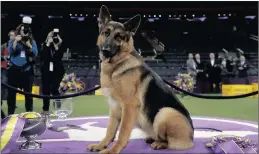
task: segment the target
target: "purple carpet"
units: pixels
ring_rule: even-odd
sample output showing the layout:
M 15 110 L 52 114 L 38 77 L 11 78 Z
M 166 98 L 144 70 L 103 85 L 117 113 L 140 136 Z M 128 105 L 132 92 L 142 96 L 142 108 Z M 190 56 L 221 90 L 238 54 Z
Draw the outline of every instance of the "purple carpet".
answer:
M 258 143 L 258 124 L 254 122 L 236 120 L 215 118 L 199 117 L 193 117 L 193 119 L 195 130 L 195 145 L 192 149 L 183 151 L 163 150 L 156 151 L 151 149 L 150 145 L 144 143 L 143 139 L 145 135 L 142 131 L 137 128 L 134 129 L 131 135 L 131 138 L 126 148 L 121 153 L 211 153 L 212 151 L 205 146 L 205 143 L 209 142 L 213 136 L 224 134 L 229 135 L 236 135 L 242 137 L 250 138 L 253 142 Z M 67 130 L 64 132 L 53 132 L 47 129 L 44 134 L 36 139 L 42 143 L 42 149 L 36 150 L 30 150 L 20 151 L 19 146 L 23 143 L 22 139 L 19 139 L 14 147 L 12 147 L 12 153 L 18 154 L 21 153 L 93 153 L 86 150 L 88 145 L 92 143 L 97 143 L 105 136 L 106 128 L 108 121 L 108 117 L 87 117 L 83 118 L 77 118 L 65 120 L 67 124 L 80 125 L 87 130 Z M 60 120 L 51 122 L 55 125 L 61 124 Z M 211 129 L 203 129 L 205 128 L 211 128 L 223 131 L 219 132 Z

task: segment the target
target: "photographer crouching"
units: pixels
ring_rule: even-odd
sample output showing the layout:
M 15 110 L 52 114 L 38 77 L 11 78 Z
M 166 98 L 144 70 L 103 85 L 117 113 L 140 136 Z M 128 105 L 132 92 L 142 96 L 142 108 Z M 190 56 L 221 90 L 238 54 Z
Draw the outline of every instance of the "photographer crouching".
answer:
M 62 60 L 63 55 L 64 51 L 60 49 L 62 42 L 62 40 L 59 35 L 59 29 L 54 29 L 53 31 L 49 32 L 49 33 L 45 42 L 43 43 L 40 54 L 41 64 L 42 85 L 43 94 L 45 95 L 49 95 L 51 94 L 55 96 L 60 94 L 58 89 L 61 81 L 64 75 L 65 71 Z M 48 113 L 50 104 L 50 100 L 47 98 L 43 100 L 43 113 Z
M 35 41 L 33 38 L 31 29 L 29 26 L 33 20 L 29 17 L 24 17 L 23 19 L 23 23 L 18 26 L 15 31 L 16 35 L 15 40 L 10 40 L 8 44 L 8 51 L 10 55 L 10 67 L 8 71 L 8 84 L 14 87 L 23 89 L 26 92 L 32 93 L 33 75 L 33 66 L 35 62 L 33 57 L 37 56 L 38 52 L 37 46 Z M 10 89 L 8 89 L 8 96 L 7 100 L 8 110 L 8 115 L 13 114 L 15 113 L 16 103 L 16 92 Z M 26 112 L 34 111 L 33 110 L 33 101 L 32 97 L 25 96 L 25 106 Z

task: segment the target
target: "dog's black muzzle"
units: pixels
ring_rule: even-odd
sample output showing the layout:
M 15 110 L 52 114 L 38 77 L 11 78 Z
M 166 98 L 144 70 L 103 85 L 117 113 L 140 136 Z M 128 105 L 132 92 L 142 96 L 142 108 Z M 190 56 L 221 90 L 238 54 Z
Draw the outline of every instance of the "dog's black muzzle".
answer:
M 102 47 L 101 50 L 102 53 L 105 58 L 112 58 L 119 53 L 117 52 L 119 51 L 117 51 L 113 53 L 112 52 L 110 48 L 106 48 Z
M 111 58 L 112 56 L 111 49 L 110 48 L 106 48 L 102 47 L 101 50 L 102 53 L 105 58 Z

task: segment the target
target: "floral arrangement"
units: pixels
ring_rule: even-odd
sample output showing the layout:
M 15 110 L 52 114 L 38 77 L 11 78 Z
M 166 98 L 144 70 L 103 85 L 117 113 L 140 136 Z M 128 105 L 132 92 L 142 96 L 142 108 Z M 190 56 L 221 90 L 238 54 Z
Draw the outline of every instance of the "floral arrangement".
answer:
M 257 153 L 258 151 L 258 149 L 257 144 L 250 139 L 248 138 L 243 138 L 238 136 L 230 135 L 217 135 L 219 136 L 214 136 L 210 142 L 206 143 L 206 146 L 211 149 L 214 153 L 235 153 Z
M 60 84 L 59 90 L 61 93 L 72 92 L 76 92 L 83 89 L 82 85 L 79 78 L 78 79 L 74 73 L 70 73 L 72 74 L 65 74 Z
M 192 77 L 190 73 L 186 74 L 178 73 L 177 77 L 176 75 L 176 80 L 174 82 L 176 85 L 177 86 L 182 89 L 186 91 L 192 92 L 194 88 L 195 82 L 194 78 Z

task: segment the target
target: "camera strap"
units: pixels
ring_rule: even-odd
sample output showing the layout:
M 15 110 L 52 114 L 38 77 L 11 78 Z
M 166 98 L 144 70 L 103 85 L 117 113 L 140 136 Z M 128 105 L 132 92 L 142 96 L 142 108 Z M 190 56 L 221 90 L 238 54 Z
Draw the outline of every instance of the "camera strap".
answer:
M 53 59 L 54 53 L 55 55 L 55 50 L 51 49 L 50 48 L 50 52 Z

